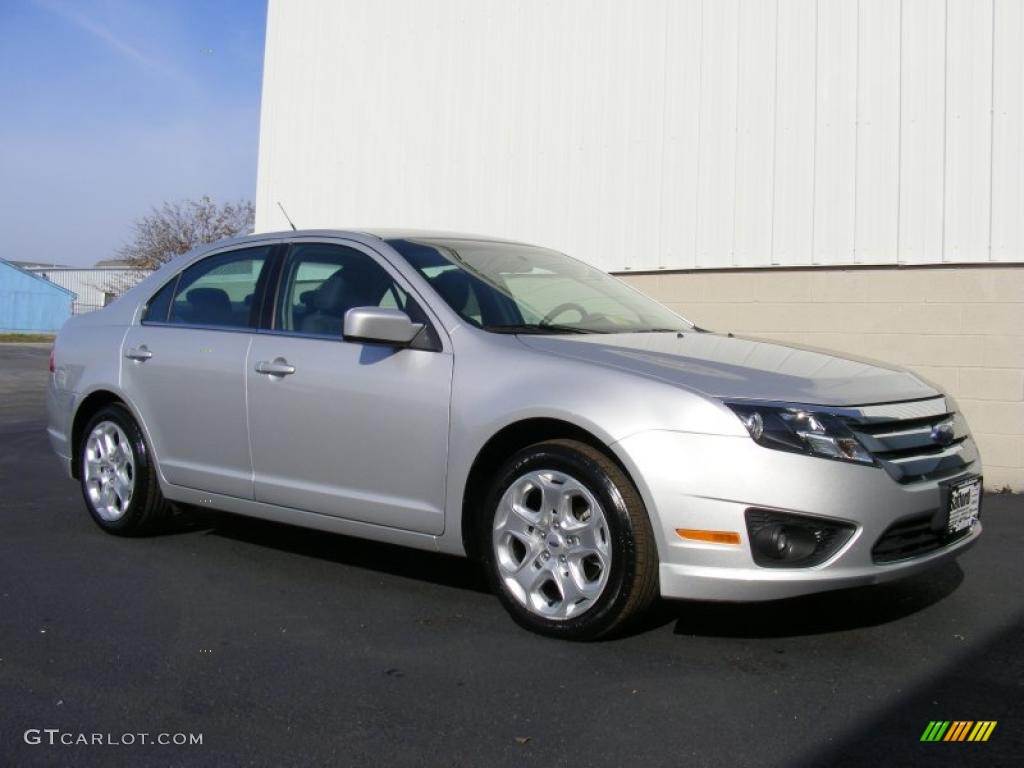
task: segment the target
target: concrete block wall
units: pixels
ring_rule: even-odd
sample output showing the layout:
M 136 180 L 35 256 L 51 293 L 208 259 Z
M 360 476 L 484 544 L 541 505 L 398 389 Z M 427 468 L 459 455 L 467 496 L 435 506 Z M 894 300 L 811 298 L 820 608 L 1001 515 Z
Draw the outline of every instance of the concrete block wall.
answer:
M 726 270 L 619 274 L 628 282 L 705 328 L 829 349 L 906 366 L 943 387 L 957 399 L 969 422 L 982 454 L 987 488 L 1024 491 L 1024 266 L 971 266 Z

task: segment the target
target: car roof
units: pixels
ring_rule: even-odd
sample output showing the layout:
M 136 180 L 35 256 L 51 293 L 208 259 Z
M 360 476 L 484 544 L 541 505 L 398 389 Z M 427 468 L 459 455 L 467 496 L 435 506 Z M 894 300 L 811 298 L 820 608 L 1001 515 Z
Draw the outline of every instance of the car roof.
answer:
M 375 238 L 381 240 L 418 239 L 470 240 L 514 244 L 526 244 L 513 239 L 485 235 L 438 230 L 406 228 L 374 227 L 358 228 L 332 229 L 304 229 L 263 232 L 232 239 L 231 243 L 270 238 L 280 238 L 284 239 L 323 236 L 358 236 Z

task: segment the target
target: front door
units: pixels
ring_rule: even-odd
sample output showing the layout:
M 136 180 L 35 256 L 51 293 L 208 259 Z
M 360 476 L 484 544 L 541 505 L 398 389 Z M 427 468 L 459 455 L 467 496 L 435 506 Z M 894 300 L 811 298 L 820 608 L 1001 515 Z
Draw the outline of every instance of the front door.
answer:
M 252 472 L 245 408 L 245 373 L 247 354 L 258 322 L 260 277 L 265 271 L 272 246 L 268 245 L 215 253 L 190 266 L 154 295 L 144 313 L 141 324 L 130 327 L 122 346 L 122 385 L 146 426 L 162 473 L 169 483 L 194 489 L 252 499 Z
M 344 341 L 341 334 L 346 310 L 360 305 L 402 308 L 418 321 L 427 319 L 396 277 L 369 253 L 356 246 L 308 242 L 293 245 L 284 263 L 278 289 L 272 331 L 254 337 L 247 368 L 249 417 L 256 500 L 416 532 L 439 534 L 443 531 L 449 407 L 452 361 L 450 352 L 400 348 Z

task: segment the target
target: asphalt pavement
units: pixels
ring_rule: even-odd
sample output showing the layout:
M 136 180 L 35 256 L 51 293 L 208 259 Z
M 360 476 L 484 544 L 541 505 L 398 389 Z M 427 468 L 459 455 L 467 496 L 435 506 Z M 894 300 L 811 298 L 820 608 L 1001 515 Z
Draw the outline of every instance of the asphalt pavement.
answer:
M 66 765 L 343 766 L 846 766 L 1020 765 L 1024 759 L 1024 496 L 986 496 L 982 541 L 956 563 L 897 584 L 766 604 L 744 605 L 679 602 L 661 605 L 628 637 L 588 645 L 535 637 L 511 623 L 476 568 L 467 561 L 209 512 L 194 512 L 171 533 L 135 541 L 105 535 L 88 518 L 76 483 L 64 477 L 45 440 L 42 391 L 46 378 L 47 348 L 0 345 L 0 766 Z M 996 720 L 997 725 L 985 743 L 920 742 L 932 720 Z M 139 734 L 151 741 L 201 735 L 201 745 L 143 744 Z

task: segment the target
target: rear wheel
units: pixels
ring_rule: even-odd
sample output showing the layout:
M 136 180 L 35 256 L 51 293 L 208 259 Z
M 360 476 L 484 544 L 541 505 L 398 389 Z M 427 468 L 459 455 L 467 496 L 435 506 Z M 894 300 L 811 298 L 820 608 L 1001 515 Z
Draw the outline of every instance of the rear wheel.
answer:
M 78 454 L 82 493 L 87 507 L 96 523 L 107 532 L 120 535 L 144 535 L 156 531 L 169 515 L 170 507 L 161 494 L 155 470 L 141 430 L 129 411 L 122 405 L 114 404 L 102 408 L 87 423 Z
M 617 464 L 595 447 L 573 440 L 554 440 L 527 447 L 511 458 L 499 473 L 488 500 L 489 524 L 482 526 L 480 547 L 492 585 L 507 609 L 521 626 L 543 634 L 574 639 L 600 638 L 622 628 L 651 604 L 657 593 L 657 555 L 648 517 L 637 489 Z

